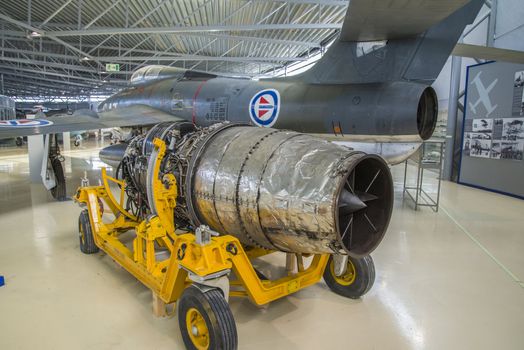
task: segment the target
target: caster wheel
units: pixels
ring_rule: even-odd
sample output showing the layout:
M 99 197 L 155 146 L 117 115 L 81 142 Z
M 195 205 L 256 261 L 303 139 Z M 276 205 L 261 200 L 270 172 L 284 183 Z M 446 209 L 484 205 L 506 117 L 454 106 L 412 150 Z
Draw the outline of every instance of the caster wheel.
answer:
M 184 343 L 187 349 L 196 350 L 203 350 L 207 349 L 214 350 L 233 350 L 237 349 L 238 342 L 236 326 L 233 316 L 228 304 L 223 296 L 221 291 L 217 289 L 213 289 L 205 292 L 194 286 L 187 287 L 181 297 L 178 304 L 178 315 L 179 325 Z
M 79 140 L 75 140 L 74 142 L 74 146 L 77 147 L 81 146 L 80 145 L 80 141 Z
M 336 276 L 334 272 L 334 263 L 332 255 L 330 258 L 323 275 L 325 282 L 332 291 L 342 296 L 353 299 L 358 299 L 369 291 L 373 285 L 375 278 L 375 270 L 373 260 L 370 255 L 359 258 L 348 257 L 347 268 L 346 272 L 341 276 Z
M 22 147 L 23 143 L 23 139 L 21 137 L 17 137 L 15 141 L 16 146 L 18 147 Z
M 89 217 L 88 211 L 89 210 L 85 209 L 80 213 L 78 227 L 79 225 L 79 231 L 80 249 L 82 253 L 87 254 L 93 254 L 99 252 L 99 248 L 95 244 L 90 222 Z

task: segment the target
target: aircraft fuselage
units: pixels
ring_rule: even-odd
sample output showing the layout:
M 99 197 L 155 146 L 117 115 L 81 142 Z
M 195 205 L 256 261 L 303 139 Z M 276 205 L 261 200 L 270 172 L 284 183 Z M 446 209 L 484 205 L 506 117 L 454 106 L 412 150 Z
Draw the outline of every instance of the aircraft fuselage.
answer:
M 332 140 L 357 144 L 366 143 L 394 163 L 415 151 L 427 132 L 425 124 L 433 124 L 434 120 L 425 120 L 425 115 L 421 115 L 421 103 L 427 99 L 429 94 L 434 94 L 433 90 L 422 84 L 403 82 L 360 84 L 311 84 L 290 78 L 259 80 L 260 81 L 224 77 L 190 78 L 168 78 L 129 88 L 120 92 L 103 102 L 100 107 L 101 111 L 141 104 L 149 106 L 203 126 L 226 121 L 278 128 L 313 134 Z

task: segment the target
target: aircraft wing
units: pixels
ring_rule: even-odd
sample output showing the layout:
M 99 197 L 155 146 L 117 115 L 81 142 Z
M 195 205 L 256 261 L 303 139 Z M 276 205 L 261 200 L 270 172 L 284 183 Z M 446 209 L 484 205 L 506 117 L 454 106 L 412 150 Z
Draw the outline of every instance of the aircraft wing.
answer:
M 31 119 L 0 121 L 0 139 L 43 134 L 100 129 L 105 128 L 156 124 L 161 122 L 170 121 L 183 121 L 184 119 L 167 113 L 145 105 L 135 105 L 133 106 L 115 109 L 105 112 L 97 113 L 90 110 L 80 110 L 71 115 L 65 115 L 55 116 L 43 119 Z
M 390 0 L 386 1 L 382 0 L 351 0 L 349 5 L 341 32 L 340 41 L 375 41 L 411 37 L 420 34 L 444 19 L 457 10 L 467 4 L 471 0 Z

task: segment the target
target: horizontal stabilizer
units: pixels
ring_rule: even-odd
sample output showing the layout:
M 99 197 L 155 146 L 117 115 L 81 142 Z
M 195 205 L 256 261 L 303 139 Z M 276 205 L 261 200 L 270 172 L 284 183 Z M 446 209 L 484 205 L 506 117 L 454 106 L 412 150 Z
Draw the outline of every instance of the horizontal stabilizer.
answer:
M 78 112 L 73 115 L 59 115 L 43 119 L 26 119 L 20 120 L 0 121 L 0 139 L 43 134 L 102 129 L 106 128 L 156 124 L 161 122 L 170 121 L 180 121 L 184 120 L 167 113 L 145 105 L 135 105 L 133 106 L 115 109 L 109 111 L 98 113 L 91 111 Z
M 482 59 L 486 60 L 490 60 L 524 64 L 524 51 L 519 51 L 481 46 L 476 45 L 464 44 L 457 44 L 455 48 L 452 53 L 453 55 L 458 56 Z
M 351 0 L 349 5 L 341 32 L 340 41 L 372 41 L 407 38 L 421 34 L 432 26 L 441 21 L 457 10 L 465 5 L 470 0 L 391 0 L 387 1 L 381 0 Z

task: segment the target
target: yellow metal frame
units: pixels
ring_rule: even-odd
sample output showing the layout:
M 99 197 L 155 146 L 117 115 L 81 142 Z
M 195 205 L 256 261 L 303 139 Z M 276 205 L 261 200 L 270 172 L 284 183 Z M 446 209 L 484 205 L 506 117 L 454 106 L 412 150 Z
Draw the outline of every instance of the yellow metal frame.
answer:
M 260 280 L 250 260 L 274 252 L 269 250 L 254 248 L 245 248 L 238 239 L 230 235 L 212 237 L 207 244 L 198 244 L 194 233 L 176 234 L 175 229 L 173 211 L 176 205 L 177 187 L 175 177 L 171 174 L 158 179 L 160 163 L 165 154 L 165 143 L 155 138 L 154 143 L 158 155 L 154 170 L 155 177 L 152 184 L 154 202 L 157 214 L 142 221 L 124 209 L 126 183 L 108 176 L 106 170 L 102 168 L 102 186 L 80 187 L 75 196 L 75 201 L 87 207 L 95 244 L 104 251 L 145 285 L 160 299 L 167 304 L 175 302 L 181 295 L 184 289 L 192 283 L 189 273 L 199 277 L 200 284 L 215 276 L 220 276 L 229 271 L 234 271 L 237 280 L 229 281 L 232 288 L 229 296 L 247 297 L 256 305 L 263 305 L 316 283 L 321 279 L 329 258 L 329 254 L 315 255 L 307 269 L 303 268 L 301 256 L 297 255 L 298 265 L 298 272 L 276 280 Z M 128 247 L 122 238 L 122 234 L 133 229 L 136 235 L 132 242 L 132 247 Z M 110 222 L 103 221 L 108 215 L 103 215 L 99 203 L 105 203 L 115 218 Z M 111 191 L 111 183 L 117 184 L 121 188 L 118 202 Z M 156 258 L 164 252 L 169 257 L 162 260 Z

